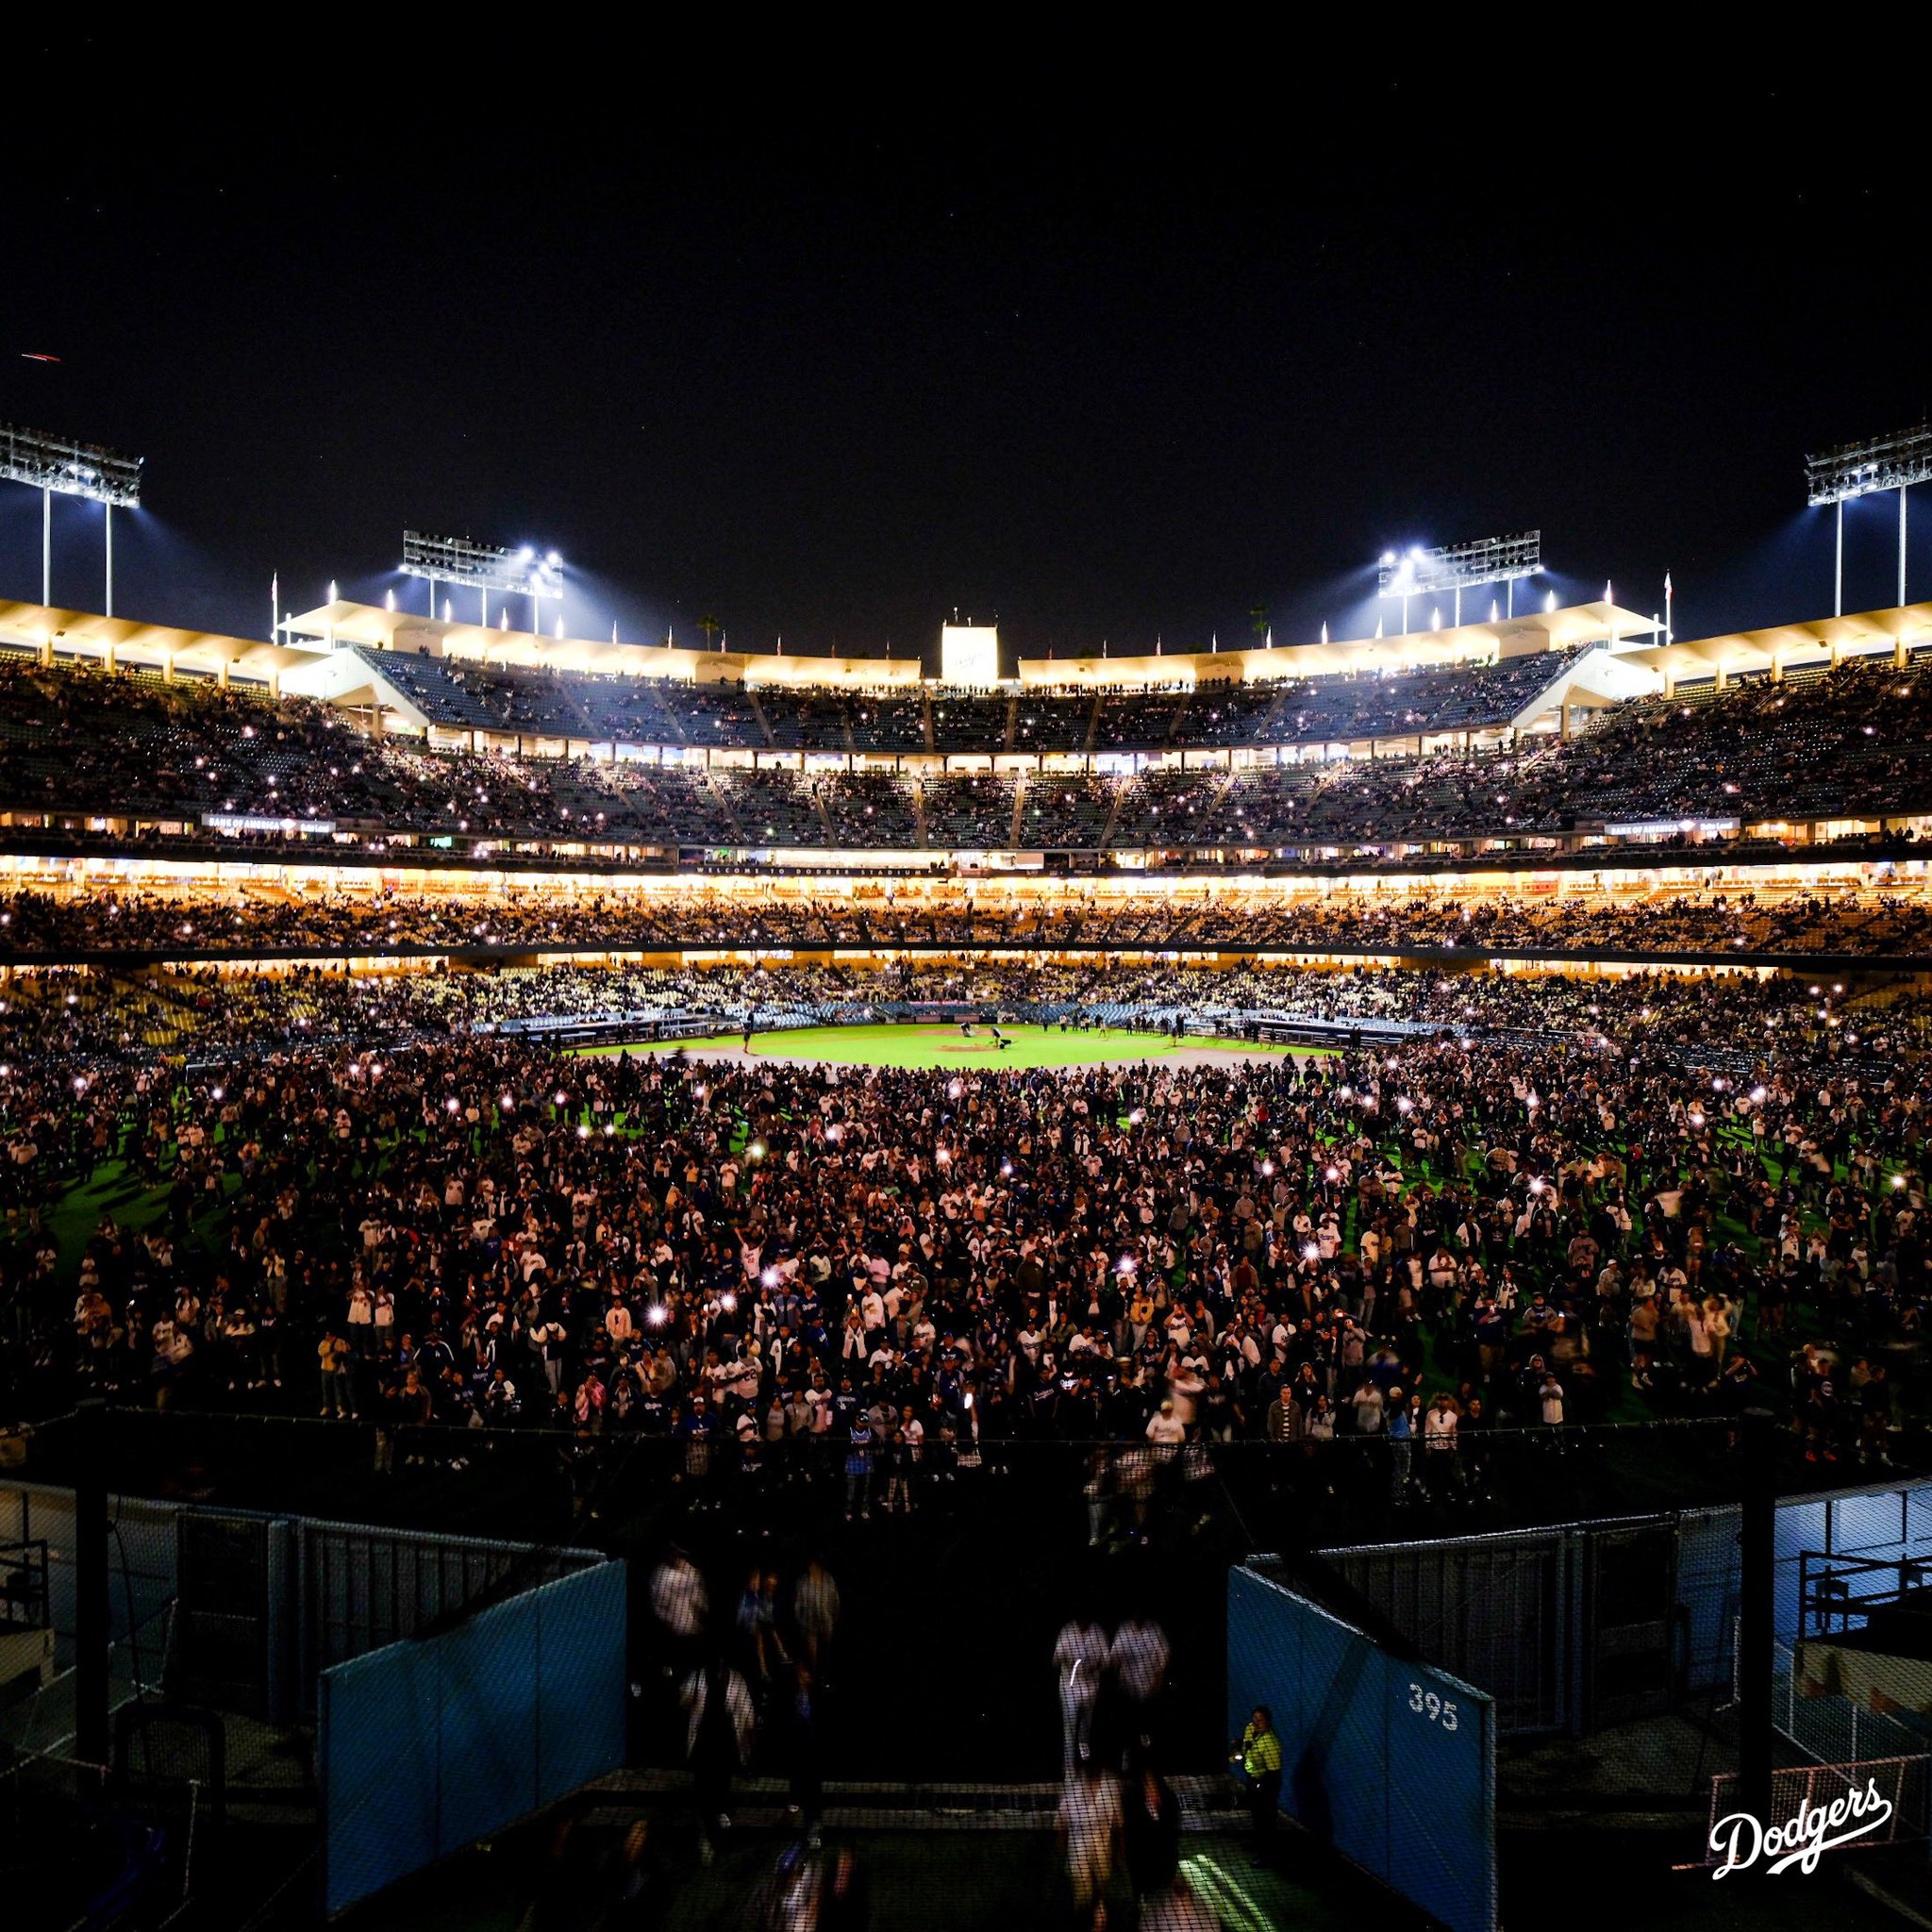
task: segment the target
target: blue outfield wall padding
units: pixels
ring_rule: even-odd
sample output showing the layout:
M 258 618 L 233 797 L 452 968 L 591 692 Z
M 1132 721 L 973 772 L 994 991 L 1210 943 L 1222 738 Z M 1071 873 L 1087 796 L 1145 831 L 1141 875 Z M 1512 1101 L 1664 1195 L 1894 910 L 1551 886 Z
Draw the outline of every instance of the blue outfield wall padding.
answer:
M 397 1642 L 325 1671 L 318 1685 L 319 1751 L 325 1818 L 325 1908 L 330 1915 L 474 1840 L 512 1823 L 623 1763 L 625 1734 L 625 1565 L 613 1561 L 566 1575 L 485 1610 L 439 1637 Z
M 424 1847 L 437 1842 L 439 1804 L 439 1665 L 430 1646 L 398 1644 L 335 1668 L 321 1678 L 318 1707 L 318 1740 L 325 1822 L 325 1905 L 331 1913 L 425 1863 Z
M 1243 1567 L 1228 1576 L 1228 1736 L 1238 1739 L 1256 1705 L 1269 1706 L 1283 1744 L 1282 1807 L 1306 1828 L 1456 1932 L 1494 1932 L 1497 1910 L 1494 1815 L 1495 1714 L 1492 1699 L 1440 1671 L 1393 1658 L 1369 1637 L 1298 1594 Z
M 440 1663 L 441 1735 L 438 1840 L 440 1849 L 451 1849 L 476 1840 L 501 1824 L 538 1807 L 537 1713 L 541 1690 L 538 1676 L 538 1612 L 533 1596 L 521 1596 L 481 1612 L 460 1628 L 433 1642 Z
M 570 1608 L 567 1619 L 545 1613 L 539 1624 L 541 1647 L 539 1674 L 543 1691 L 538 1707 L 539 1803 L 548 1804 L 625 1762 L 627 1722 L 625 1656 L 627 1604 L 625 1564 L 616 1560 L 546 1584 L 531 1595 L 541 1603 L 561 1592 Z M 577 1633 L 593 1631 L 600 1641 L 586 1643 Z

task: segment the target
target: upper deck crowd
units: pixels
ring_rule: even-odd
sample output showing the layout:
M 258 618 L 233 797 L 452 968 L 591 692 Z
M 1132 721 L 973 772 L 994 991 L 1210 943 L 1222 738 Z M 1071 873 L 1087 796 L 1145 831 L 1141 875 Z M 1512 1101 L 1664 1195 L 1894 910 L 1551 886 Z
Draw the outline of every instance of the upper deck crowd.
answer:
M 846 895 L 748 893 L 724 886 L 671 892 L 509 887 L 432 894 L 391 889 L 291 891 L 275 887 L 185 885 L 169 891 L 94 879 L 61 890 L 0 892 L 0 959 L 50 960 L 141 953 L 176 958 L 286 953 L 346 954 L 504 949 L 658 950 L 700 947 L 874 950 L 1019 947 L 1051 950 L 1185 950 L 1506 954 L 1917 957 L 1932 951 L 1932 900 L 1920 891 L 1847 886 L 1825 891 L 1698 888 L 1590 891 L 1534 899 L 1509 893 L 1291 896 L 1274 889 L 1224 887 L 1208 895 L 974 892 L 940 881 L 861 888 Z
M 1757 683 L 1621 706 L 1566 739 L 1550 732 L 1510 741 L 1494 716 L 1472 724 L 1441 692 L 1411 719 L 1387 692 L 1404 680 L 1332 680 L 1357 708 L 1297 725 L 1291 691 L 1234 686 L 1168 693 L 875 698 L 700 687 L 622 687 L 655 724 L 649 734 L 593 731 L 525 743 L 498 719 L 477 751 L 429 750 L 422 739 L 366 737 L 346 714 L 304 702 L 21 661 L 0 675 L 0 813 L 85 831 L 89 821 L 116 820 L 151 843 L 253 823 L 325 855 L 430 841 L 608 853 L 855 849 L 1319 853 L 1450 841 L 1520 842 L 1689 821 L 1735 829 L 1903 822 L 1932 808 L 1932 685 L 1920 667 L 1859 662 L 1807 682 Z M 866 759 L 983 756 L 988 769 L 895 771 Z M 1416 675 L 1419 685 L 1457 678 L 1478 692 L 1534 658 L 1481 671 Z M 1094 771 L 1093 758 L 1114 749 L 1144 751 L 1160 762 L 1136 772 Z M 1381 757 L 1329 758 L 1331 746 L 1362 745 L 1373 731 Z M 484 677 L 481 671 L 424 658 L 439 677 Z M 990 769 L 997 757 L 1037 753 L 1033 769 Z M 798 754 L 791 768 L 748 763 L 758 753 Z M 802 769 L 806 753 L 844 759 L 846 768 Z M 1128 720 L 1159 742 L 1128 744 Z

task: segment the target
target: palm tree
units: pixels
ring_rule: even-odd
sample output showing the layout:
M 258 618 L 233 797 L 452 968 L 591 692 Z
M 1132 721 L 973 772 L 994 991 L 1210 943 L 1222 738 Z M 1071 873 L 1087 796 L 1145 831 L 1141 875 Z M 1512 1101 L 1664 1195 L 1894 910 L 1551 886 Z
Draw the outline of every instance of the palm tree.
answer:
M 711 648 L 712 641 L 723 629 L 721 623 L 713 616 L 707 615 L 698 621 L 698 628 L 706 636 L 708 649 Z

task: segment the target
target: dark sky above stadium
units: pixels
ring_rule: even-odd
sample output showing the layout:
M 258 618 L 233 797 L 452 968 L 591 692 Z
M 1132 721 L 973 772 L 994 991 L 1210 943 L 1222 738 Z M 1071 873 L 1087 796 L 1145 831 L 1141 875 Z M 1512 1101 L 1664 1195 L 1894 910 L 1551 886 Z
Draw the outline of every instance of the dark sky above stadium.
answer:
M 143 453 L 149 510 L 118 535 L 124 612 L 261 634 L 273 571 L 291 608 L 386 589 L 404 525 L 559 547 L 571 566 L 571 630 L 642 639 L 715 614 L 735 648 L 930 650 L 949 611 L 999 620 L 1010 649 L 1242 643 L 1259 608 L 1281 642 L 1374 628 L 1372 561 L 1385 546 L 1541 527 L 1559 592 L 1656 608 L 1674 572 L 1680 636 L 1829 610 L 1829 513 L 1804 511 L 1804 451 L 1916 421 L 1927 403 L 1927 279 L 1916 170 L 1879 141 L 1825 139 L 1843 94 L 1828 81 L 1628 66 L 1534 83 L 1501 60 L 1465 73 L 1358 58 L 1354 80 L 1301 80 L 1278 50 L 1223 48 L 1202 65 L 1162 58 L 1137 74 L 957 63 L 940 50 L 897 82 L 826 48 L 741 75 L 741 50 L 510 43 L 472 69 L 413 48 L 308 47 L 256 75 L 235 70 L 236 50 L 40 29 L 12 92 L 44 106 L 44 139 L 15 129 L 0 185 L 9 275 L 0 416 Z M 1846 608 L 1892 601 L 1892 500 L 1853 511 Z M 57 508 L 56 601 L 98 605 L 98 509 Z M 39 595 L 39 502 L 0 489 L 0 594 Z M 1932 594 L 1932 492 L 1914 576 Z

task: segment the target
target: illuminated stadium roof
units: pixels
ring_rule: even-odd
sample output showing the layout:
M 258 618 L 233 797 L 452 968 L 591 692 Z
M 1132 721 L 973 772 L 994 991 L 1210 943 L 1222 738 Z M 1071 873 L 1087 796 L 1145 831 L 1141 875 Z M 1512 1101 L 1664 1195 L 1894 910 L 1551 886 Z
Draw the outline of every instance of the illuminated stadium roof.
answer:
M 741 681 L 757 684 L 916 684 L 921 675 L 918 658 L 791 657 L 536 635 L 528 631 L 444 621 L 343 599 L 285 619 L 284 631 L 291 645 L 308 650 L 355 644 L 388 650 L 475 659 L 489 664 L 695 682 Z
M 160 671 L 168 675 L 217 677 L 231 674 L 262 684 L 275 683 L 283 671 L 311 662 L 313 654 L 258 641 L 24 602 L 0 602 L 0 644 L 16 650 L 75 656 L 97 660 L 105 666 Z
M 1124 656 L 1092 654 L 1020 660 L 1021 685 L 1170 685 L 1211 678 L 1249 681 L 1357 672 L 1429 668 L 1606 642 L 1618 651 L 1656 639 L 1655 619 L 1602 601 L 1550 611 L 1383 638 L 1233 651 Z M 730 680 L 755 684 L 906 685 L 920 680 L 918 658 L 792 657 L 541 636 L 527 631 L 449 622 L 342 599 L 285 619 L 290 645 L 313 650 L 350 644 L 479 660 L 497 665 L 705 682 Z
M 1157 655 L 1058 657 L 1020 660 L 1020 682 L 1039 686 L 1169 684 L 1222 679 L 1248 681 L 1346 673 L 1424 668 L 1567 649 L 1600 641 L 1621 650 L 1636 640 L 1652 641 L 1657 632 L 1656 619 L 1601 601 L 1547 612 L 1527 613 L 1493 623 L 1474 623 L 1382 638 L 1213 652 L 1167 652 Z
M 1844 658 L 1905 651 L 1932 638 L 1932 603 L 1922 603 L 1724 635 L 1633 651 L 1628 660 L 1660 674 L 1672 684 L 1720 675 L 1727 678 L 1838 662 Z
M 515 668 L 625 675 L 677 683 L 872 687 L 913 685 L 920 677 L 918 659 L 774 656 L 564 639 L 447 623 L 342 600 L 285 621 L 285 645 L 25 602 L 0 602 L 0 647 L 175 675 L 240 679 L 342 705 L 383 704 L 408 722 L 422 723 L 405 689 L 383 682 L 380 664 L 348 647 Z M 1932 640 L 1932 602 L 1661 644 L 1648 619 L 1611 604 L 1595 603 L 1508 620 L 1382 639 L 1232 652 L 1023 659 L 1020 682 L 1030 687 L 1134 687 L 1377 673 L 1496 661 L 1602 643 L 1541 695 L 1540 711 L 1557 702 L 1592 706 L 1709 678 L 1771 675 L 1882 653 L 1901 653 Z

